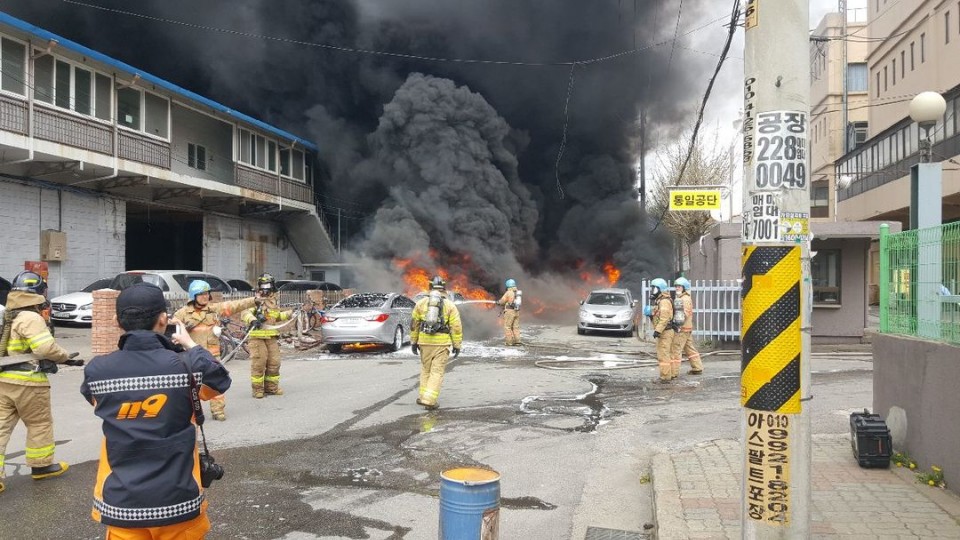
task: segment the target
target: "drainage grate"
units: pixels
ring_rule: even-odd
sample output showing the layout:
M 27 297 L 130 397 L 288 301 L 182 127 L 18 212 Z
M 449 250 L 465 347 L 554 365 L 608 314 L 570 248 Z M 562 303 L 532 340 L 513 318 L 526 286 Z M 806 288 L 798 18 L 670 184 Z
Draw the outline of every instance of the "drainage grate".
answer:
M 647 540 L 653 537 L 643 533 L 594 527 L 588 527 L 584 540 Z

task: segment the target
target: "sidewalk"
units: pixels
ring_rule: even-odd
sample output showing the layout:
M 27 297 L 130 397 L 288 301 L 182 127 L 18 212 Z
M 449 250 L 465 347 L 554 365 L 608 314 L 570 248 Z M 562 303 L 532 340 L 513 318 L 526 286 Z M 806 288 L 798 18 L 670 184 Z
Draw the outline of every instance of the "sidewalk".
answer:
M 817 539 L 893 539 L 960 538 L 960 499 L 952 493 L 918 484 L 910 471 L 903 469 L 861 469 L 853 458 L 848 435 L 815 435 L 812 442 L 813 460 L 811 470 L 812 482 L 811 537 Z M 744 459 L 740 443 L 734 440 L 718 440 L 700 444 L 692 449 L 672 454 L 660 454 L 654 457 L 652 470 L 658 539 L 740 539 L 741 463 Z

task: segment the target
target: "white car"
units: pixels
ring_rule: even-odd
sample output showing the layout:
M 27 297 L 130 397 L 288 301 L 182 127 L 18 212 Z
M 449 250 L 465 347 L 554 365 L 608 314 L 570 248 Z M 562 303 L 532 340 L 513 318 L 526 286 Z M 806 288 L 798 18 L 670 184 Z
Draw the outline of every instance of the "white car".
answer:
M 59 323 L 74 323 L 86 325 L 92 324 L 93 309 L 93 298 L 92 291 L 108 288 L 112 280 L 111 278 L 103 278 L 95 281 L 80 291 L 59 296 L 50 300 L 51 308 L 51 321 Z
M 158 286 L 163 292 L 168 304 L 169 313 L 173 313 L 187 302 L 189 284 L 194 280 L 204 280 L 209 284 L 212 292 L 232 293 L 233 289 L 226 281 L 212 274 L 199 271 L 183 270 L 132 270 L 118 274 L 112 281 L 109 288 L 116 290 L 123 290 L 136 283 L 145 282 Z
M 593 290 L 587 299 L 580 302 L 579 318 L 577 330 L 580 336 L 591 331 L 614 332 L 629 336 L 636 327 L 636 316 L 635 309 L 637 303 L 628 289 L 612 288 Z

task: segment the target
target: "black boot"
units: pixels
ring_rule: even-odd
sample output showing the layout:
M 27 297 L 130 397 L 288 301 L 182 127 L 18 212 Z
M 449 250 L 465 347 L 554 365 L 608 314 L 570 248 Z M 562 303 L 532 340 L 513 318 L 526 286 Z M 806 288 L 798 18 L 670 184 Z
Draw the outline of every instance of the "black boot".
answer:
M 31 477 L 35 480 L 40 480 L 54 477 L 62 475 L 68 470 L 69 466 L 66 462 L 59 462 L 43 467 L 33 467 L 31 470 Z

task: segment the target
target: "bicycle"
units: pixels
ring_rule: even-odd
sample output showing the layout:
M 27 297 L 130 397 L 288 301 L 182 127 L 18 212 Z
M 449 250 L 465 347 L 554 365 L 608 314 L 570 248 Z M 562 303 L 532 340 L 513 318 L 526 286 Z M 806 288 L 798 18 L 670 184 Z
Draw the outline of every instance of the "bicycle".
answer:
M 243 341 L 247 333 L 247 328 L 240 323 L 235 321 L 229 317 L 222 317 L 219 319 L 221 331 L 219 338 L 220 342 L 221 358 L 225 358 L 229 355 L 240 345 L 242 348 L 233 355 L 238 356 L 242 354 L 249 358 L 249 349 L 247 343 Z

